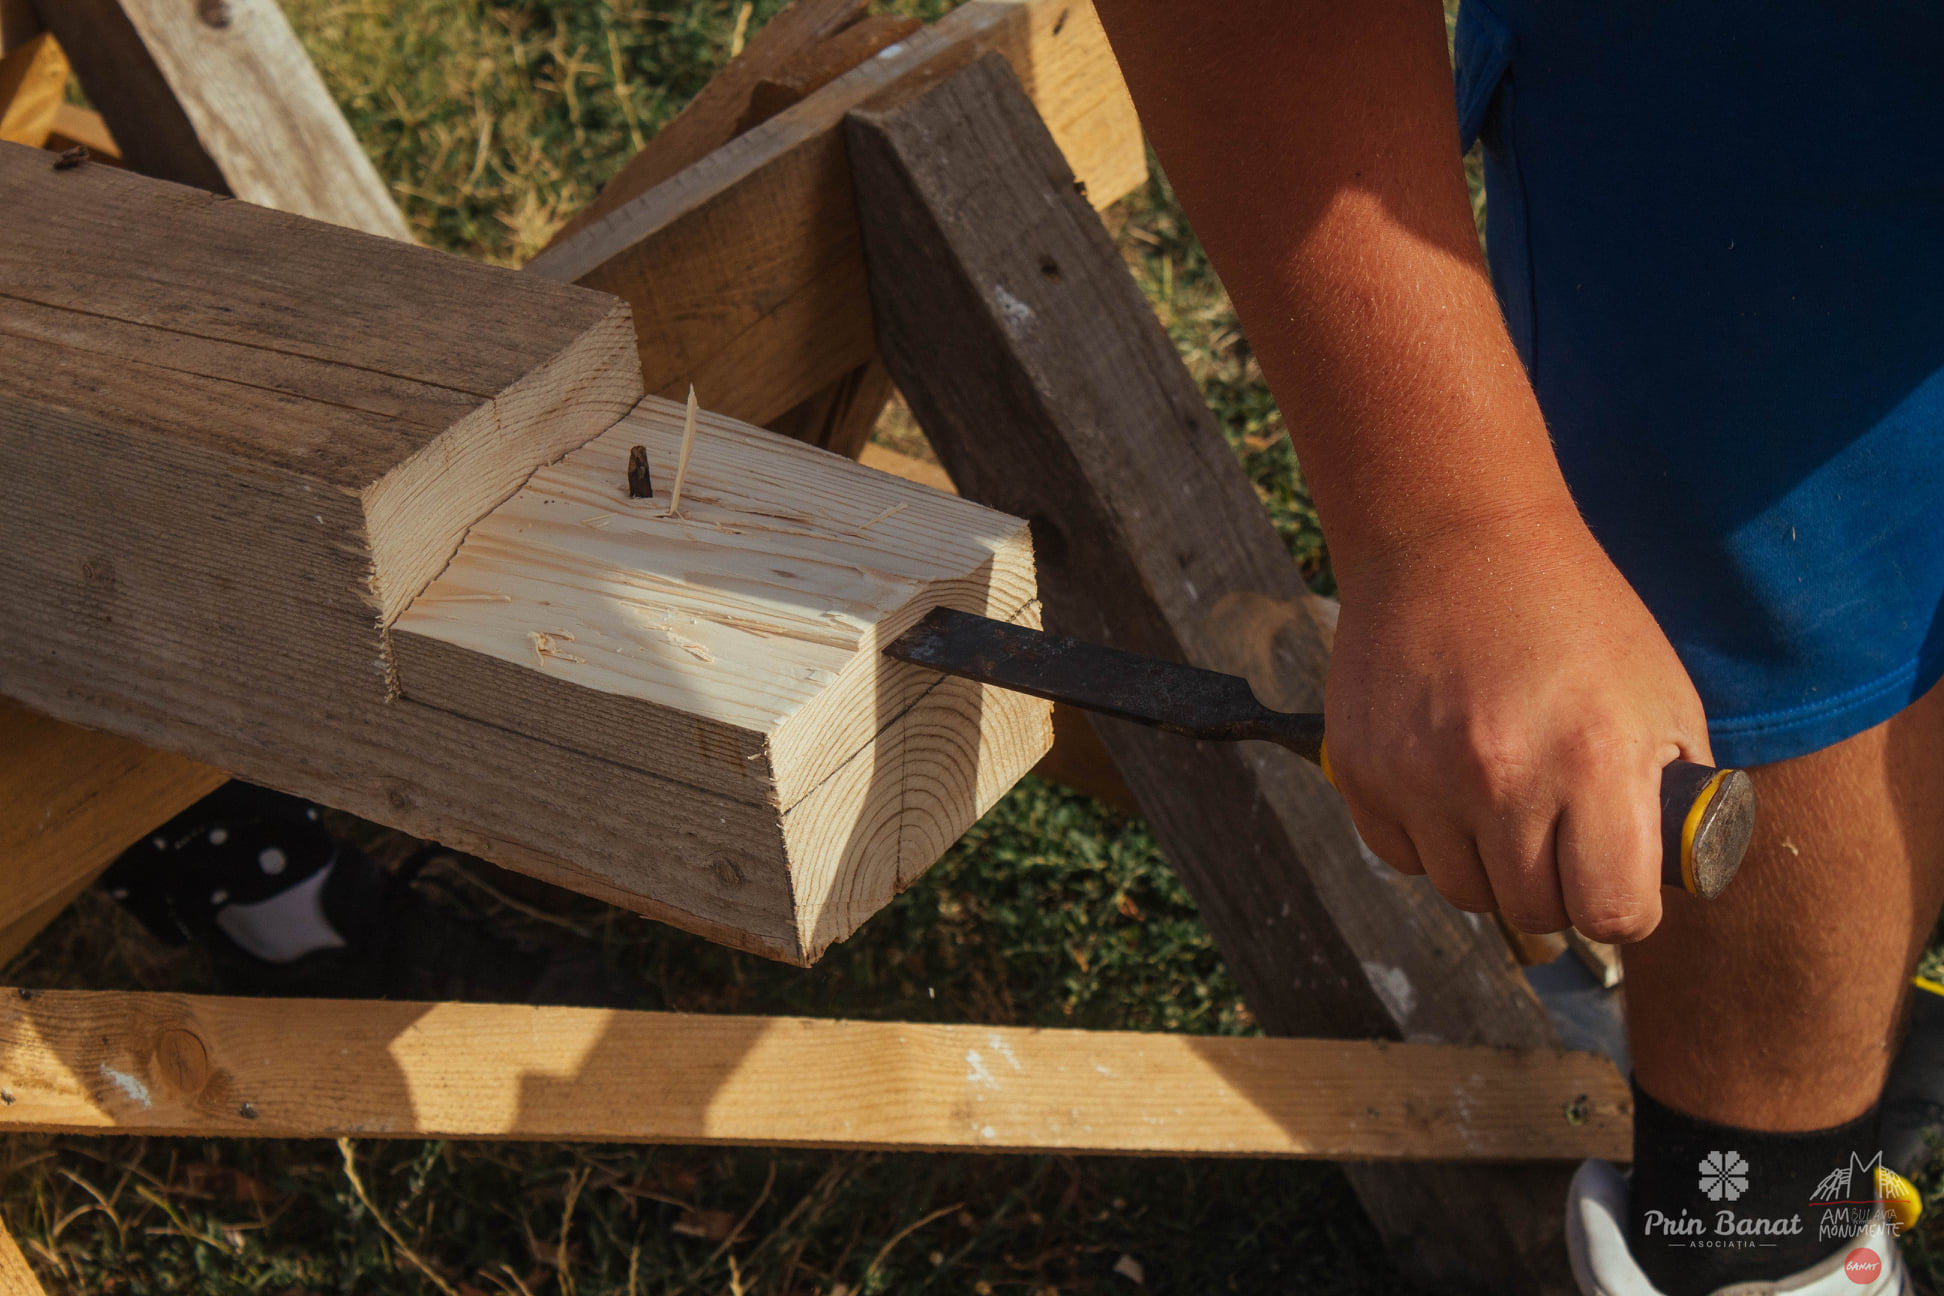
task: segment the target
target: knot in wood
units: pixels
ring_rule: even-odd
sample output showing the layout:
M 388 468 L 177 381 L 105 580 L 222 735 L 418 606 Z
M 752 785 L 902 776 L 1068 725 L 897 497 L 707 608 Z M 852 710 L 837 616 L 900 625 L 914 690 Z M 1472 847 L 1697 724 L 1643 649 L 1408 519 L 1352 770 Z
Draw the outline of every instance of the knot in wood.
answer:
M 154 1056 L 154 1073 L 170 1088 L 186 1096 L 193 1096 L 201 1092 L 209 1079 L 210 1067 L 206 1047 L 197 1035 L 188 1029 L 173 1028 L 162 1033 L 156 1044 Z
M 200 20 L 209 27 L 220 30 L 231 26 L 233 15 L 227 0 L 198 0 L 197 13 Z
M 719 881 L 728 887 L 742 884 L 744 877 L 733 861 L 725 855 L 718 854 L 712 858 L 710 867 Z

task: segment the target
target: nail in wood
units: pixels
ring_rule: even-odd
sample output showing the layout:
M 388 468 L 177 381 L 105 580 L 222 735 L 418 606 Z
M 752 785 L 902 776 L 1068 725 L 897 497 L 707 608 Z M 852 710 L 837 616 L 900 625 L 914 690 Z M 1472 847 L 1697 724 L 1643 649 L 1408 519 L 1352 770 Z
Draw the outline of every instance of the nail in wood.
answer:
M 645 446 L 636 444 L 629 452 L 627 467 L 627 482 L 629 499 L 653 498 L 653 489 Z

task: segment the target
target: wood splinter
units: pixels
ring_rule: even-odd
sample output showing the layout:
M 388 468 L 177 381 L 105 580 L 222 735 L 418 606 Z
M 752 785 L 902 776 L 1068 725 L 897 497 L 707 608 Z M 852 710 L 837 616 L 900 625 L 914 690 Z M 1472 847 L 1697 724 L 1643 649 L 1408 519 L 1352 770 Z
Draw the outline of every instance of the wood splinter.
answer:
M 673 517 L 677 515 L 697 428 L 698 405 L 693 384 L 691 384 L 688 391 L 683 434 L 678 460 L 676 475 L 671 494 L 671 501 L 663 516 Z

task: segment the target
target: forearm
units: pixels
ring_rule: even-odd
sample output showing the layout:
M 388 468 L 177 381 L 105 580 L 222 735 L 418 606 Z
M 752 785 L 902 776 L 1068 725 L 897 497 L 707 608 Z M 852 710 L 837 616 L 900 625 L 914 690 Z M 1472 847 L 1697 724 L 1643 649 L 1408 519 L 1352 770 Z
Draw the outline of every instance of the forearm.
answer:
M 1435 0 L 1232 0 L 1190 6 L 1167 0 L 1100 0 L 1099 8 L 1162 164 L 1231 295 L 1294 439 L 1341 577 L 1352 586 L 1360 570 L 1436 547 L 1447 536 L 1484 527 L 1504 535 L 1575 518 L 1530 387 L 1505 332 L 1476 241 L 1456 144 L 1457 126 L 1440 9 Z

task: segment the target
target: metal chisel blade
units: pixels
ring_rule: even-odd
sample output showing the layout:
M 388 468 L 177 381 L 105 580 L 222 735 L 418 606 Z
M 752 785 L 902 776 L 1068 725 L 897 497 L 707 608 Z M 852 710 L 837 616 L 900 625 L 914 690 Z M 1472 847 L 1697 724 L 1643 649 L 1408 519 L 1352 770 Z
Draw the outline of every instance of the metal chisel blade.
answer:
M 1275 712 L 1259 703 L 1245 679 L 1115 649 L 951 609 L 935 608 L 884 651 L 890 656 L 920 666 L 1193 737 L 1214 740 L 1260 739 L 1288 746 L 1315 760 L 1322 740 L 1322 717 Z

